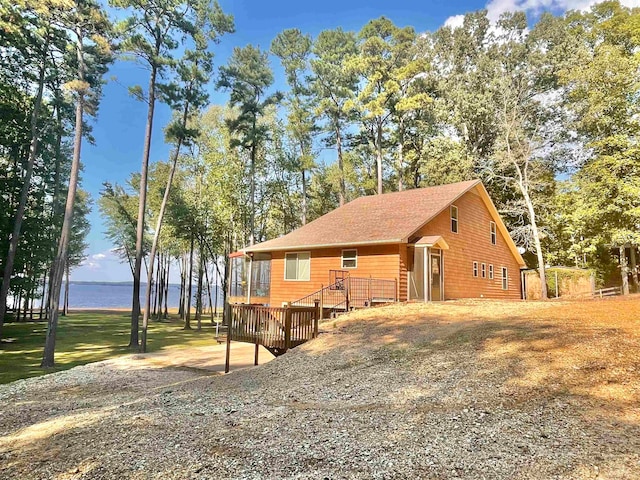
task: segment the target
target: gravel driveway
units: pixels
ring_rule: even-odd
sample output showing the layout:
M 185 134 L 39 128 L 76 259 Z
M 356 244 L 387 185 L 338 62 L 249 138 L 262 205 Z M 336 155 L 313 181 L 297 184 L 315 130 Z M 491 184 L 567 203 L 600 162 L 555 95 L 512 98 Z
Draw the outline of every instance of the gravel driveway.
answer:
M 441 305 L 404 305 L 362 311 L 324 325 L 322 336 L 264 365 L 224 375 L 178 367 L 151 368 L 143 363 L 101 362 L 0 387 L 0 479 L 107 479 L 346 478 L 585 479 L 640 479 L 640 297 L 627 300 L 574 303 L 454 302 Z

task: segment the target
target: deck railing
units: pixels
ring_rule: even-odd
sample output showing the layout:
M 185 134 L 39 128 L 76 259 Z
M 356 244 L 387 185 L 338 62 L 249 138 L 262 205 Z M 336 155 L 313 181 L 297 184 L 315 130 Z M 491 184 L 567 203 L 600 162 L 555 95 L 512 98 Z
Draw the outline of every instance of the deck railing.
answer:
M 314 306 L 318 302 L 323 308 L 334 309 L 346 309 L 348 301 L 347 296 L 348 291 L 344 279 L 340 279 L 340 280 L 325 287 L 306 296 L 291 302 L 291 306 Z
M 277 353 L 283 353 L 287 350 L 316 337 L 318 333 L 318 307 L 271 307 L 243 304 L 229 305 L 229 322 L 228 339 L 243 342 L 252 343 L 263 346 Z
M 290 303 L 294 306 L 311 306 L 318 302 L 321 308 L 336 311 L 341 310 L 346 311 L 352 308 L 360 308 L 387 303 L 397 302 L 397 284 L 396 280 L 359 277 L 351 277 L 347 275 L 333 283 L 297 300 Z

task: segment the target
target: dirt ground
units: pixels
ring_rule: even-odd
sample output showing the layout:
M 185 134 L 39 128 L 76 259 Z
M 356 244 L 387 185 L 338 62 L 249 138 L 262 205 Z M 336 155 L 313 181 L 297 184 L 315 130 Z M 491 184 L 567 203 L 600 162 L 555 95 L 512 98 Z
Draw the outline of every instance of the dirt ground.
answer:
M 51 479 L 315 478 L 640 479 L 640 295 L 627 298 L 564 302 L 459 301 L 440 304 L 409 304 L 365 310 L 325 323 L 320 337 L 266 364 L 222 375 L 182 365 L 150 365 L 143 362 L 101 362 L 0 387 L 0 478 Z

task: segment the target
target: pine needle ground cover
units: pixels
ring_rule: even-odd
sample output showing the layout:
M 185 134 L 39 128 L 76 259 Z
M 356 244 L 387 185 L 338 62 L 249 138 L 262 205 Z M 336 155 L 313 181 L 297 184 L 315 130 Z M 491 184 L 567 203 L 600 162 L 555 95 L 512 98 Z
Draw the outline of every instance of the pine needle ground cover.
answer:
M 127 312 L 109 311 L 83 311 L 71 312 L 69 316 L 60 318 L 57 335 L 55 360 L 57 365 L 54 369 L 44 370 L 39 367 L 42 357 L 47 322 L 5 323 L 2 342 L 0 346 L 0 384 L 66 369 L 79 365 L 103 360 L 132 352 L 127 346 L 129 340 L 130 316 Z M 205 319 L 202 331 L 192 330 L 182 330 L 183 322 L 150 322 L 148 352 L 179 346 L 204 346 L 214 344 L 214 327 Z
M 408 304 L 364 310 L 324 323 L 321 336 L 266 364 L 225 375 L 210 375 L 194 369 L 152 368 L 134 356 L 82 366 L 64 372 L 0 386 L 0 459 L 0 478 L 139 479 L 225 478 L 440 479 L 640 479 L 640 295 L 602 300 L 556 302 L 457 301 L 440 304 Z

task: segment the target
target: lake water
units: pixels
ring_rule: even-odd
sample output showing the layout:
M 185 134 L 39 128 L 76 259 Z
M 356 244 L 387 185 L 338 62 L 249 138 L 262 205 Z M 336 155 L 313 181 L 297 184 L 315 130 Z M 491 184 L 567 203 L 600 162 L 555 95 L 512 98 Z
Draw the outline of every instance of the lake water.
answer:
M 81 283 L 71 282 L 69 292 L 69 308 L 131 308 L 132 298 L 133 285 L 129 283 Z M 176 309 L 179 305 L 180 285 L 169 285 L 168 306 Z M 146 290 L 146 284 L 141 284 L 141 301 L 143 301 Z M 218 306 L 222 306 L 222 296 L 220 291 L 218 298 Z M 196 286 L 194 285 L 192 290 L 195 297 Z M 208 305 L 205 291 L 205 305 Z M 195 305 L 195 300 L 192 300 L 192 305 Z M 212 295 L 216 294 L 212 289 Z M 62 296 L 64 293 L 64 288 L 63 286 Z

